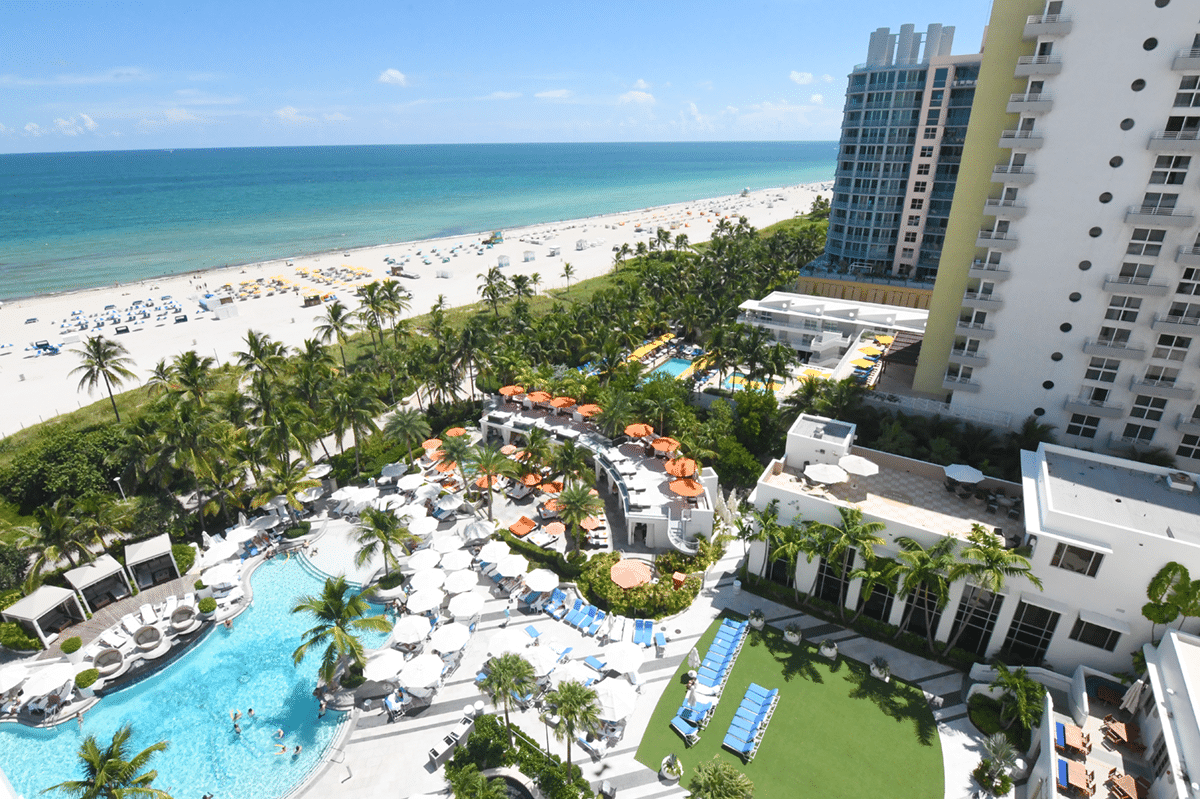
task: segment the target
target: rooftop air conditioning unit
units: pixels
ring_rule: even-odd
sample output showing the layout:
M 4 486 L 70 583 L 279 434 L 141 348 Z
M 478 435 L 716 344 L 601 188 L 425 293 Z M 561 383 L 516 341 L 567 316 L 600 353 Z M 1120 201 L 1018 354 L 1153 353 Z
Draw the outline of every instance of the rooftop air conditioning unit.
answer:
M 1184 493 L 1190 493 L 1195 489 L 1196 483 L 1195 479 L 1189 474 L 1182 472 L 1174 472 L 1167 475 L 1167 484 L 1170 489 Z

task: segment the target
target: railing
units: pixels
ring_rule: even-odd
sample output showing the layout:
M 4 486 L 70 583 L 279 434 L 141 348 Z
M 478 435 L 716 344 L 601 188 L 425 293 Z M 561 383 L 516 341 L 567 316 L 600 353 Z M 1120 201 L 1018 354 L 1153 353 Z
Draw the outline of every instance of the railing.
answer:
M 993 328 L 983 323 L 977 323 L 960 320 L 956 324 L 956 328 L 959 329 L 979 331 L 993 331 Z
M 979 231 L 978 238 L 988 240 L 1007 240 L 1016 241 L 1016 236 L 1011 234 L 1007 231 L 1002 231 L 982 230 L 984 231 Z
M 1117 410 L 1124 408 L 1119 404 L 1082 396 L 1068 397 L 1067 402 L 1073 404 L 1095 408 L 1099 408 Z
M 1039 102 L 1051 100 L 1051 93 L 1016 93 L 1010 95 L 1010 102 Z
M 698 540 L 694 538 L 688 540 L 683 531 L 683 522 L 668 518 L 668 538 L 671 544 L 678 550 L 686 554 L 693 555 L 697 554 L 699 549 Z
M 1178 51 L 1176 58 L 1189 59 L 1200 59 L 1200 49 L 1194 48 L 1186 48 Z
M 1036 55 L 1034 56 L 1019 56 L 1017 63 L 1020 66 L 1043 65 L 1059 64 L 1063 63 L 1061 57 L 1050 55 Z
M 1001 141 L 1006 140 L 1038 140 L 1042 139 L 1040 132 L 1029 130 L 1006 130 L 1001 132 Z
M 964 292 L 963 299 L 968 301 L 973 300 L 994 301 L 998 302 L 1001 298 L 999 296 L 992 293 L 982 293 L 968 290 Z
M 1200 317 L 1168 314 L 1165 315 L 1155 314 L 1154 320 L 1157 322 L 1194 326 L 1200 326 Z
M 1135 378 L 1131 379 L 1130 389 L 1135 390 L 1142 388 L 1147 388 L 1176 389 L 1182 391 L 1191 391 L 1195 388 L 1194 384 L 1178 383 L 1175 377 L 1151 378 Z
M 996 165 L 993 170 L 993 174 L 1033 174 L 1034 171 L 1030 165 Z
M 1194 210 L 1189 208 L 1153 206 L 1139 206 L 1135 205 L 1127 207 L 1127 213 L 1131 215 L 1153 216 L 1160 217 L 1189 217 L 1194 216 Z
M 1026 207 L 1024 203 L 1016 200 L 996 199 L 988 199 L 985 203 L 985 208 L 989 209 L 998 208 L 1024 209 Z
M 955 357 L 966 358 L 970 358 L 982 360 L 986 358 L 986 355 L 978 350 L 970 351 L 963 348 L 952 348 L 951 355 Z
M 1031 15 L 1027 17 L 1026 25 L 1035 24 L 1045 24 L 1061 22 L 1068 22 L 1072 19 L 1069 15 L 1055 14 L 1042 14 L 1040 15 Z
M 945 383 L 965 385 L 979 385 L 969 377 L 965 377 L 946 375 L 943 382 Z
M 1180 130 L 1178 131 L 1159 131 L 1152 134 L 1152 141 L 1158 140 L 1167 141 L 1195 141 L 1200 140 L 1200 130 Z
M 972 261 L 971 269 L 979 271 L 979 270 L 1000 273 L 1009 272 L 1009 270 L 999 265 L 976 259 Z
M 983 409 L 962 407 L 922 398 L 872 391 L 864 394 L 864 402 L 888 408 L 905 410 L 923 415 L 948 417 L 996 427 L 1003 429 L 1011 428 L 1012 419 L 1010 414 Z
M 1181 246 L 1178 250 L 1178 255 L 1187 255 L 1200 256 L 1200 246 Z

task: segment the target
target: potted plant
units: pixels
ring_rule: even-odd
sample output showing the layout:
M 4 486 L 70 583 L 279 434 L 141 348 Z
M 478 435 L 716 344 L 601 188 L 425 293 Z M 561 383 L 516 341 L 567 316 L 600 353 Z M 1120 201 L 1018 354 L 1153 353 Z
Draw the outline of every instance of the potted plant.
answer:
M 784 633 L 785 640 L 792 644 L 797 644 L 800 642 L 802 635 L 802 629 L 797 623 L 791 623 L 786 626 Z
M 662 760 L 659 773 L 662 779 L 670 783 L 676 783 L 681 779 L 683 772 L 682 764 L 675 754 L 671 753 Z
M 819 654 L 824 657 L 831 660 L 836 660 L 838 653 L 837 643 L 827 639 L 820 643 L 819 648 Z
M 74 680 L 75 684 L 82 697 L 87 698 L 94 696 L 94 691 L 93 686 L 99 678 L 99 672 L 95 667 L 78 672 Z
M 80 636 L 73 636 L 64 640 L 61 646 L 61 650 L 68 658 L 69 662 L 76 664 L 82 661 L 84 654 L 82 648 L 82 642 Z
M 201 617 L 206 619 L 211 617 L 217 608 L 216 600 L 211 597 L 201 598 L 198 604 L 198 610 Z
M 872 661 L 870 665 L 870 671 L 873 677 L 881 680 L 886 683 L 890 681 L 890 666 L 887 660 L 880 656 L 876 656 Z
M 748 620 L 751 627 L 757 630 L 761 630 L 765 625 L 765 615 L 762 610 L 756 608 L 751 611 L 748 616 Z

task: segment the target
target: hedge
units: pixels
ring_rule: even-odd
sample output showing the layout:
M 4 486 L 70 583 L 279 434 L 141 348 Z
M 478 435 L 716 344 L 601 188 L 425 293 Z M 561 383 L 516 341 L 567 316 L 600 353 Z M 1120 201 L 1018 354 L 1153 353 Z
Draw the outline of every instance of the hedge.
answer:
M 171 545 L 171 551 L 180 575 L 186 574 L 194 566 L 196 555 L 196 551 L 190 544 L 177 544 Z
M 18 622 L 2 622 L 0 626 L 0 645 L 12 650 L 23 651 L 41 650 L 43 646 L 39 639 L 26 633 L 23 627 Z
M 99 671 L 94 668 L 83 670 L 77 674 L 74 681 L 77 688 L 84 689 L 89 687 L 95 683 L 99 677 Z
M 305 521 L 301 521 L 297 525 L 292 527 L 285 531 L 284 536 L 289 540 L 298 538 L 308 534 L 311 532 L 311 522 Z
M 377 587 L 381 589 L 391 589 L 396 587 L 404 582 L 404 574 L 398 569 L 387 574 L 377 582 Z
M 73 636 L 64 640 L 61 646 L 61 649 L 64 654 L 71 654 L 79 650 L 82 645 L 82 642 L 80 636 Z
M 516 746 L 509 746 L 506 728 L 498 716 L 488 714 L 479 717 L 465 744 L 460 746 L 446 766 L 447 777 L 471 764 L 482 770 L 506 766 L 515 766 L 527 777 L 534 780 L 547 799 L 591 799 L 594 795 L 588 782 L 581 776 L 569 776 L 561 759 L 546 753 L 522 733 L 519 728 L 514 729 Z
M 554 550 L 544 549 L 532 543 L 518 538 L 506 530 L 499 530 L 498 535 L 514 550 L 521 553 L 531 562 L 555 572 L 562 579 L 566 581 L 576 581 L 586 569 L 587 555 L 581 552 L 573 552 L 567 559 Z
M 216 600 L 211 597 L 205 597 L 200 600 L 198 604 L 198 609 L 201 614 L 206 614 L 214 612 L 217 606 Z
M 629 589 L 623 589 L 615 584 L 610 577 L 611 567 L 621 559 L 621 554 L 614 552 L 594 555 L 584 569 L 577 582 L 579 588 L 589 602 L 604 610 L 617 613 L 623 616 L 658 619 L 679 613 L 688 608 L 697 597 L 702 586 L 702 577 L 694 574 L 687 577 L 682 587 L 676 589 L 670 574 L 661 572 L 657 584 L 649 584 Z

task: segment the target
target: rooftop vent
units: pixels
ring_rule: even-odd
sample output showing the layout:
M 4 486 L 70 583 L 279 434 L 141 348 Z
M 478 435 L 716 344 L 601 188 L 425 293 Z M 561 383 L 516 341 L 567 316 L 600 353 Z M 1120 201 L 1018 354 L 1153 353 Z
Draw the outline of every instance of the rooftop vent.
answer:
M 1195 489 L 1196 481 L 1190 474 L 1182 472 L 1174 472 L 1167 475 L 1167 484 L 1170 489 L 1184 493 L 1190 493 Z

